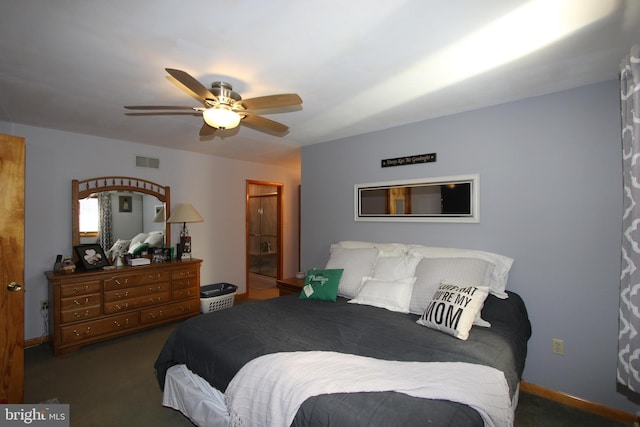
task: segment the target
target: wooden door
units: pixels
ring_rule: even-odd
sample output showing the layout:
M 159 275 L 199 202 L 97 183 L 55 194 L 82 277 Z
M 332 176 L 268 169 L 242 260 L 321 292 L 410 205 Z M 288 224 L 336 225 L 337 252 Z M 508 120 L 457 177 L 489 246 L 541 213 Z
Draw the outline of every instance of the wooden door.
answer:
M 0 403 L 23 403 L 24 391 L 24 286 L 24 193 L 25 147 L 23 138 L 0 134 L 0 333 Z

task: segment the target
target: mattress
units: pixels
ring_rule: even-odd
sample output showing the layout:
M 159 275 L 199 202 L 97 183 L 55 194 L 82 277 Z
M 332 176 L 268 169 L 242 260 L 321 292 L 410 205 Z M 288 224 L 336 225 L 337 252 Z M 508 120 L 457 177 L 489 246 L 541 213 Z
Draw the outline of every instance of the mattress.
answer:
M 507 300 L 488 295 L 481 316 L 492 324 L 491 328 L 473 327 L 466 341 L 416 324 L 417 315 L 397 313 L 374 307 L 348 303 L 343 297 L 334 302 L 303 300 L 294 295 L 243 305 L 195 317 L 183 322 L 170 336 L 154 364 L 160 388 L 164 388 L 167 369 L 175 365 L 183 365 L 215 389 L 224 392 L 235 374 L 249 361 L 259 356 L 272 353 L 315 350 L 341 352 L 386 360 L 436 362 L 452 361 L 482 364 L 502 371 L 509 386 L 510 398 L 515 399 L 524 366 L 531 329 L 524 303 L 517 293 L 510 292 Z M 392 392 L 372 392 L 368 393 L 340 393 L 310 397 L 301 405 L 292 425 L 425 425 L 482 426 L 482 420 L 476 411 L 465 405 L 445 400 L 423 399 Z

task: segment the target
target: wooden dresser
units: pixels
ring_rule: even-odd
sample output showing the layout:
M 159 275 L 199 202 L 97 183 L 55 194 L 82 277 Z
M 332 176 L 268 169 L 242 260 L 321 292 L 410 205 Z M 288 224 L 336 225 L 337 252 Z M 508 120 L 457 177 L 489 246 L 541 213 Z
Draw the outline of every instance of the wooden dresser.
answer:
M 106 340 L 181 319 L 187 318 L 198 314 L 200 310 L 200 301 L 199 297 L 201 260 L 195 259 L 187 261 L 160 263 L 143 266 L 125 267 L 107 270 L 79 271 L 71 274 L 47 272 L 49 301 L 49 330 L 54 356 L 74 351 L 84 345 Z

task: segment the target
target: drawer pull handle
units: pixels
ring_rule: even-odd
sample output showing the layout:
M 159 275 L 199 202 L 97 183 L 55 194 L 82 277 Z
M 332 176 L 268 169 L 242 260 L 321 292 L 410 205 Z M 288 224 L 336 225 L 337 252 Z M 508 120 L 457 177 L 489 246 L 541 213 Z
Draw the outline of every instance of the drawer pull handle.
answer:
M 149 315 L 150 317 L 154 319 L 158 317 L 162 317 L 163 315 L 163 310 L 160 310 L 157 315 L 157 317 L 154 313 L 150 312 Z
M 162 290 L 160 285 L 156 288 L 150 287 L 149 290 L 151 292 L 160 292 Z
M 125 295 L 121 295 L 118 293 L 115 294 L 117 298 L 122 298 L 123 296 L 125 297 L 129 295 L 128 291 L 127 291 L 123 294 Z
M 149 302 L 153 303 L 157 303 L 162 301 L 162 298 L 160 297 L 156 298 L 151 298 L 150 297 Z
M 82 291 L 82 290 L 75 287 L 74 286 L 73 291 L 76 293 L 78 293 Z M 89 285 L 85 285 L 84 291 L 88 291 L 89 289 Z
M 123 283 L 118 279 L 114 279 L 115 283 L 118 285 L 122 285 Z M 125 278 L 124 280 L 124 284 L 127 284 L 128 282 L 128 278 Z
M 185 308 L 181 306 L 182 307 L 178 307 L 178 311 L 182 312 L 183 313 L 186 311 Z
M 91 329 L 91 327 L 87 327 L 86 331 L 85 331 L 84 335 L 88 335 L 90 333 Z M 74 329 L 73 331 L 76 336 L 81 336 L 81 333 Z
M 76 318 L 81 318 L 82 316 L 82 314 L 77 312 L 75 312 L 74 315 Z M 89 310 L 86 310 L 84 313 L 84 317 L 88 317 L 89 314 Z
M 117 327 L 121 327 L 122 325 L 119 321 L 115 320 L 117 321 L 114 321 L 114 323 Z M 128 325 L 129 323 L 129 319 L 127 319 L 129 318 L 125 319 L 124 325 Z
M 89 303 L 89 299 L 88 297 L 86 298 L 85 299 L 84 303 L 79 302 L 77 299 L 74 299 L 74 303 L 77 305 L 83 305 L 83 304 L 85 305 Z
M 129 303 L 125 303 L 124 306 L 119 306 L 121 305 L 117 304 L 116 305 L 117 310 L 120 310 L 128 308 Z

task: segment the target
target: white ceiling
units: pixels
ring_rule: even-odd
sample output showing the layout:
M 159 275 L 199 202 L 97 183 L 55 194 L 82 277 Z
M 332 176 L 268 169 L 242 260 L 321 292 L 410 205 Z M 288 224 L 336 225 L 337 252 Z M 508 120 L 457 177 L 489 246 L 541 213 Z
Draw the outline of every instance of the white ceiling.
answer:
M 98 0 L 0 0 L 0 120 L 254 161 L 290 165 L 300 159 L 298 147 L 617 78 L 619 64 L 634 43 L 640 43 L 640 0 L 393 0 L 297 0 Z M 294 92 L 303 97 L 302 107 L 264 115 L 291 127 L 285 136 L 276 136 L 243 125 L 208 138 L 197 136 L 203 119 L 189 116 L 126 116 L 123 105 L 200 105 L 185 89 L 165 72 L 165 67 L 186 70 L 208 88 L 214 80 L 228 81 L 243 98 Z

